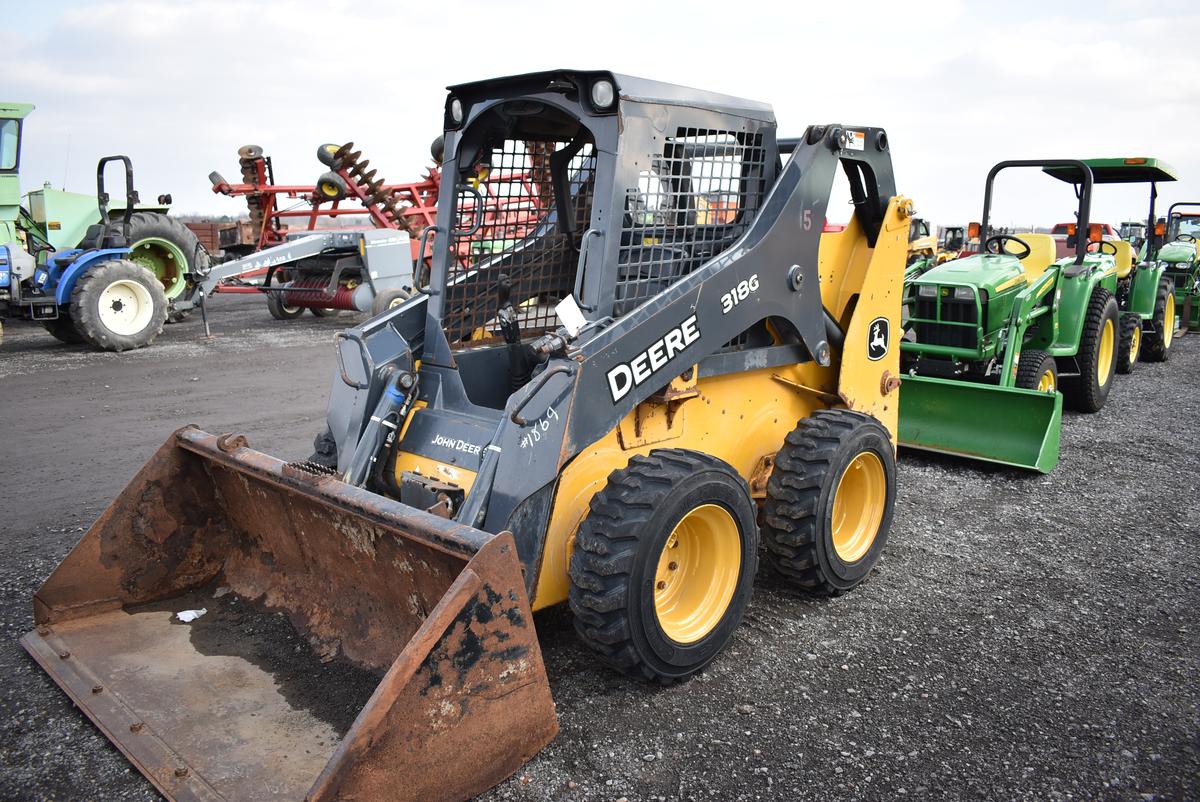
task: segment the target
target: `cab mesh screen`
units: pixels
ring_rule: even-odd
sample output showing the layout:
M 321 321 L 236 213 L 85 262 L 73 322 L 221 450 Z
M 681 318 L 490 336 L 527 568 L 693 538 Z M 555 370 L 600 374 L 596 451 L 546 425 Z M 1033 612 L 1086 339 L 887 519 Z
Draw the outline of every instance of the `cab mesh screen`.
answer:
M 590 219 L 595 163 L 594 148 L 587 142 L 510 140 L 496 141 L 473 168 L 477 176 L 460 188 L 455 197 L 456 236 L 452 240 L 454 255 L 448 271 L 443 321 L 451 345 L 477 344 L 495 337 L 493 322 L 499 306 L 497 288 L 502 274 L 512 285 L 511 298 L 518 308 L 522 334 L 534 336 L 553 330 L 557 325 L 554 306 L 573 290 L 580 241 Z M 566 187 L 565 209 L 576 225 L 570 233 L 560 224 L 554 177 L 557 171 Z
M 744 233 L 758 211 L 765 189 L 765 155 L 761 135 L 692 128 L 679 128 L 674 136 L 668 137 L 662 153 L 651 157 L 649 169 L 640 172 L 637 187 L 626 189 L 623 231 L 620 246 L 615 315 L 625 314 L 724 250 Z

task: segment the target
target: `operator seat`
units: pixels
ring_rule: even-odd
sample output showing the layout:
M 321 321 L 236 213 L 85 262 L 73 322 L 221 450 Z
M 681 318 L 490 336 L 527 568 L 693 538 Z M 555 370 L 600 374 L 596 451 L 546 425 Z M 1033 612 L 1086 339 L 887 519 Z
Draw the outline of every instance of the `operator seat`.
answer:
M 1123 280 L 1129 276 L 1136 261 L 1134 249 L 1129 242 L 1122 240 L 1110 240 L 1111 244 L 1117 248 L 1115 257 L 1117 268 L 1117 278 Z
M 1016 233 L 1012 235 L 1026 243 L 1030 249 L 1029 255 L 1020 260 L 1028 282 L 1031 284 L 1041 277 L 1047 268 L 1055 262 L 1056 250 L 1055 240 L 1049 234 L 1029 233 Z M 1006 245 L 1006 250 L 1019 252 L 1020 246 L 1009 241 Z

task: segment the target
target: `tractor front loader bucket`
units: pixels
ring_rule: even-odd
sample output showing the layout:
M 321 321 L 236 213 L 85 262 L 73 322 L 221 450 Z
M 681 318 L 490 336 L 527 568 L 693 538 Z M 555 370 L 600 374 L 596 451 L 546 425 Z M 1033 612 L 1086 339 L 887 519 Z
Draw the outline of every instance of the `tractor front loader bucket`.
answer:
M 927 377 L 903 376 L 900 395 L 898 441 L 901 446 L 954 455 L 1049 473 L 1059 460 L 1062 407 L 1062 394 Z
M 129 484 L 34 596 L 35 629 L 21 641 L 31 655 L 163 794 L 174 800 L 462 800 L 508 777 L 554 737 L 558 726 L 513 539 L 457 524 L 250 449 L 241 437 L 215 437 L 191 427 L 176 432 Z

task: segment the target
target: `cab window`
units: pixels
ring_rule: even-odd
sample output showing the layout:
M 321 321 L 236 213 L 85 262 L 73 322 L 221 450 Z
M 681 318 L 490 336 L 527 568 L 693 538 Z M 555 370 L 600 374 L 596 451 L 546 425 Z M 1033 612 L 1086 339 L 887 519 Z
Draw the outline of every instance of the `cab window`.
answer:
M 0 120 L 0 170 L 9 171 L 17 168 L 20 121 L 13 119 Z

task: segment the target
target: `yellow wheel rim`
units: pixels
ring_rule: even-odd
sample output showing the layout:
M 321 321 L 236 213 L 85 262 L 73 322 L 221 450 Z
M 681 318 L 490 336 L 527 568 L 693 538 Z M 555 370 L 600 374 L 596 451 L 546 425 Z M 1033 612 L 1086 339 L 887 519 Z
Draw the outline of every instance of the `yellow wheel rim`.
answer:
M 1137 362 L 1140 352 L 1141 327 L 1139 325 L 1133 329 L 1130 342 L 1129 355 L 1129 363 L 1132 364 Z
M 1165 348 L 1169 347 L 1172 341 L 1175 324 L 1175 303 L 1173 294 L 1168 294 L 1164 310 L 1162 342 Z
M 887 495 L 886 475 L 881 461 L 873 452 L 866 451 L 857 455 L 843 471 L 834 490 L 832 521 L 832 539 L 836 555 L 845 563 L 855 563 L 868 552 L 876 537 L 883 517 Z
M 1107 319 L 1102 330 L 1100 344 L 1096 366 L 1096 372 L 1098 386 L 1104 386 L 1109 379 L 1113 363 L 1115 336 L 1115 329 L 1112 319 Z
M 1040 377 L 1037 388 L 1040 391 L 1050 393 L 1056 391 L 1056 377 L 1054 371 L 1048 368 Z
M 676 643 L 687 644 L 699 641 L 713 630 L 723 618 L 735 593 L 741 566 L 741 537 L 736 521 L 728 510 L 716 504 L 705 504 L 692 509 L 678 523 L 664 546 L 657 566 L 654 595 L 656 616 L 663 633 Z

